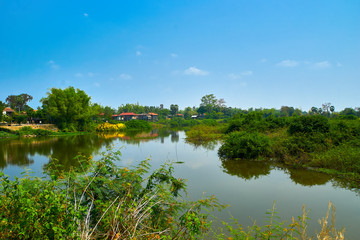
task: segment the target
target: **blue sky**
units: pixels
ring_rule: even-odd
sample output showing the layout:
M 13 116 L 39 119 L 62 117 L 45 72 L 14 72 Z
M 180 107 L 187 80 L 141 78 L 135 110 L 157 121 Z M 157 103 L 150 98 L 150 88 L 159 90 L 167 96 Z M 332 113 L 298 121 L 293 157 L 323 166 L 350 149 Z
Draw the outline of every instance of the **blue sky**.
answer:
M 62 88 L 73 86 L 83 90 L 92 97 L 92 101 L 117 108 L 120 104 L 133 103 L 152 106 L 178 104 L 181 109 L 187 106 L 198 106 L 202 96 L 212 93 L 218 98 L 224 98 L 228 106 L 243 108 L 279 108 L 284 105 L 298 107 L 306 111 L 313 106 L 319 107 L 322 103 L 330 102 L 339 110 L 348 107 L 360 107 L 360 1 L 356 0 L 236 0 L 208 0 L 138 1 L 134 0 L 122 1 L 56 1 L 0 0 L 0 100 L 4 101 L 8 95 L 27 93 L 35 98 L 29 105 L 36 107 L 40 105 L 39 101 L 51 87 Z

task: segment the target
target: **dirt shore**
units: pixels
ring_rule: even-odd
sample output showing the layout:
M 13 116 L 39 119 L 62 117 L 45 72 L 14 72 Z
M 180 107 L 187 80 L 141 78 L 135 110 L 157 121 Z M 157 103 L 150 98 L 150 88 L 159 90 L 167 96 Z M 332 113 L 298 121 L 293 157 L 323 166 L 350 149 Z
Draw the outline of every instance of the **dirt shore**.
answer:
M 19 125 L 17 124 L 13 124 L 10 126 L 0 126 L 2 128 L 4 128 L 16 131 L 23 127 L 28 126 L 34 129 L 41 129 L 53 131 L 58 131 L 58 128 L 53 124 L 23 124 Z

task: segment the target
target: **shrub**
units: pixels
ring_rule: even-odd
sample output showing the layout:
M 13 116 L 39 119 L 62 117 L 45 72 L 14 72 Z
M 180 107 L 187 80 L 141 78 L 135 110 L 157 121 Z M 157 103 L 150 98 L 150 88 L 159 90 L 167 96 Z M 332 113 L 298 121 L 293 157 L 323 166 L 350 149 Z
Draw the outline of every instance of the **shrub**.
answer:
M 218 127 L 203 125 L 198 125 L 193 127 L 188 131 L 186 131 L 187 140 L 192 141 L 190 142 L 203 141 L 208 141 L 212 140 L 221 139 L 223 136 L 221 129 Z
M 295 117 L 290 124 L 290 125 L 288 129 L 288 133 L 292 135 L 294 134 L 301 133 L 306 133 L 304 134 L 311 133 L 317 133 L 315 132 L 325 133 L 329 132 L 330 126 L 328 118 L 325 117 L 320 115 L 308 115 L 310 116 L 305 116 Z
M 360 149 L 358 146 L 354 147 L 349 144 L 343 144 L 341 145 L 324 152 L 319 153 L 317 152 L 312 155 L 313 158 L 310 164 L 311 166 L 325 168 L 334 169 L 343 172 L 351 172 L 360 174 Z
M 70 172 L 59 172 L 56 163 L 47 167 L 52 179 L 26 177 L 12 181 L 2 173 L 0 173 L 0 233 L 0 239 L 143 239 L 147 237 L 151 239 L 159 239 L 161 234 L 162 239 L 195 239 L 202 236 L 208 229 L 210 224 L 207 220 L 208 213 L 204 209 L 223 208 L 214 197 L 205 198 L 197 201 L 190 201 L 180 198 L 180 192 L 186 188 L 184 180 L 173 177 L 173 168 L 171 164 L 165 164 L 151 174 L 147 174 L 150 166 L 148 160 L 142 161 L 138 166 L 133 168 L 119 167 L 115 162 L 119 156 L 120 152 L 105 152 L 100 160 L 95 161 L 90 158 L 80 157 L 82 170 L 76 169 Z
M 270 152 L 270 139 L 265 135 L 260 134 L 255 132 L 254 133 L 240 132 L 233 132 L 228 135 L 223 145 L 220 147 L 218 152 L 221 157 L 230 158 L 236 158 L 253 159 L 257 158 L 261 156 L 267 156 Z
M 131 120 L 126 122 L 125 121 L 126 130 L 133 130 L 148 131 L 152 129 L 152 128 L 149 122 L 142 120 Z
M 126 128 L 125 124 L 121 123 L 114 124 L 108 123 L 104 123 L 99 125 L 98 125 L 96 129 L 96 131 L 101 132 L 105 132 L 120 131 L 124 130 Z

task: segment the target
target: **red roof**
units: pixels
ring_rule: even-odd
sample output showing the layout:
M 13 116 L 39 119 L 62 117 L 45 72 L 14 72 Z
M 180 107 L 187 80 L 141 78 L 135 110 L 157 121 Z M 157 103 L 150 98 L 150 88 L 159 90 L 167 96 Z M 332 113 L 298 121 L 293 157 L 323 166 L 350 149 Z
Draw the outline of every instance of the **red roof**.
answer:
M 129 112 L 125 113 L 122 113 L 117 116 L 136 116 L 139 114 L 131 113 L 133 112 L 127 113 Z
M 105 115 L 105 113 L 101 113 L 98 115 L 103 116 Z
M 153 116 L 157 116 L 158 114 L 150 112 L 148 114 Z
M 5 107 L 3 111 L 6 112 L 16 112 L 14 110 L 8 107 L 6 107 L 6 109 Z

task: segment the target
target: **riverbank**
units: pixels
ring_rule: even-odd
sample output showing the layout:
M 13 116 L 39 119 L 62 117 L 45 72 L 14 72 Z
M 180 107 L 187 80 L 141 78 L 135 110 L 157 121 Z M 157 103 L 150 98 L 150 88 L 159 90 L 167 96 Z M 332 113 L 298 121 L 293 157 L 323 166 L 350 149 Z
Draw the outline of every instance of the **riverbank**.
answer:
M 314 234 L 307 227 L 307 221 L 310 214 L 304 208 L 301 216 L 284 221 L 279 218 L 275 206 L 267 212 L 269 222 L 265 224 L 254 223 L 251 227 L 245 228 L 234 219 L 223 222 L 220 229 L 212 227 L 211 212 L 225 208 L 214 196 L 204 197 L 197 200 L 191 200 L 181 195 L 186 188 L 185 180 L 173 176 L 173 165 L 166 163 L 155 170 L 150 171 L 150 160 L 145 160 L 133 167 L 120 167 L 116 162 L 120 156 L 120 152 L 106 152 L 101 159 L 96 161 L 91 157 L 81 156 L 72 160 L 81 162 L 78 169 L 74 168 L 69 172 L 59 172 L 55 162 L 46 166 L 52 178 L 33 178 L 25 175 L 12 180 L 0 173 L 0 194 L 3 200 L 0 204 L 0 237 L 5 239 L 10 238 L 18 238 L 23 235 L 32 238 L 101 239 L 105 238 L 120 239 L 252 239 L 264 238 L 308 239 Z M 329 214 L 335 210 L 331 203 L 317 233 L 324 239 L 344 239 L 344 231 L 337 230 Z M 68 195 L 69 190 L 72 194 Z
M 260 117 L 255 114 L 249 114 L 236 118 L 232 119 L 227 123 L 222 123 L 214 126 L 198 125 L 193 127 L 186 133 L 187 141 L 195 143 L 204 142 L 215 139 L 222 139 L 222 144 L 218 153 L 221 158 L 230 159 L 252 159 L 266 161 L 275 161 L 294 168 L 305 168 L 320 172 L 326 172 L 351 181 L 351 187 L 360 188 L 360 120 L 331 119 L 318 115 L 296 117 L 272 118 L 264 118 Z

